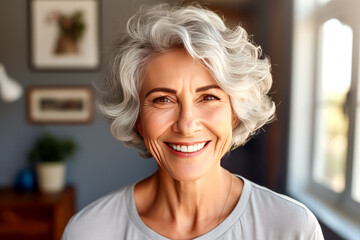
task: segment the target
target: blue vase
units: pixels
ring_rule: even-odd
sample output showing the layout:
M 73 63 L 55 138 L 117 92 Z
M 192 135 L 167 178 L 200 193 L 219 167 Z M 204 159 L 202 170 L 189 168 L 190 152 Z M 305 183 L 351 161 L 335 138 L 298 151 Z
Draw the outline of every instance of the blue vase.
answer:
M 35 174 L 34 170 L 28 167 L 29 168 L 25 168 L 19 171 L 16 177 L 15 183 L 15 187 L 17 191 L 25 192 L 27 191 L 31 191 L 35 190 L 36 185 L 35 178 Z

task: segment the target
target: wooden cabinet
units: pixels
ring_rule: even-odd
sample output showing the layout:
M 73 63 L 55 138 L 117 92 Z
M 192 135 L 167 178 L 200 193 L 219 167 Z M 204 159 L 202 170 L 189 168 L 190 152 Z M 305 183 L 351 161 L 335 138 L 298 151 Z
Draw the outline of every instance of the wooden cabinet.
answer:
M 59 240 L 68 221 L 74 213 L 75 209 L 75 191 L 73 187 L 67 187 L 64 191 L 54 194 L 30 193 L 19 193 L 12 189 L 0 189 L 0 239 L 9 240 L 22 239 L 33 240 L 31 239 L 42 240 Z

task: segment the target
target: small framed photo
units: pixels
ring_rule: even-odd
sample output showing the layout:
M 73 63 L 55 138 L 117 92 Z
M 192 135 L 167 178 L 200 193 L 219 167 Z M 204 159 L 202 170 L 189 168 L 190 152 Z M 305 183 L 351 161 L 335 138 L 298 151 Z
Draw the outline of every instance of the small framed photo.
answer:
M 27 89 L 27 117 L 29 122 L 33 124 L 88 124 L 92 122 L 93 116 L 93 88 L 89 86 L 62 86 L 58 87 L 50 86 L 43 86 L 39 87 L 31 87 Z
M 33 69 L 38 70 L 94 70 L 98 68 L 100 63 L 99 45 L 99 38 L 100 34 L 99 27 L 99 15 L 100 11 L 99 0 L 28 0 L 30 12 L 30 62 Z

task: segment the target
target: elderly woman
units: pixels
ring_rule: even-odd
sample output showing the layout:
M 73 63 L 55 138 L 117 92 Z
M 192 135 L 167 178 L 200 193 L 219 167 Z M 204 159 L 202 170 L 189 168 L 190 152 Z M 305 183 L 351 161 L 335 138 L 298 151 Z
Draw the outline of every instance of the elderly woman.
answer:
M 226 27 L 221 18 L 212 12 L 196 6 L 170 8 L 167 4 L 150 8 L 143 8 L 128 21 L 126 32 L 123 36 L 113 54 L 105 87 L 106 94 L 100 108 L 111 121 L 111 131 L 116 138 L 125 144 L 142 150 L 142 156 L 154 157 L 158 164 L 158 170 L 151 176 L 108 195 L 89 205 L 71 219 L 63 235 L 63 240 L 74 239 L 98 240 L 123 239 L 281 239 L 323 239 L 320 227 L 315 217 L 305 206 L 291 199 L 259 186 L 240 176 L 234 175 L 221 167 L 220 162 L 225 153 L 245 143 L 256 130 L 273 118 L 275 106 L 267 95 L 272 83 L 269 60 L 260 58 L 260 49 L 248 41 L 247 33 L 241 26 L 232 31 Z

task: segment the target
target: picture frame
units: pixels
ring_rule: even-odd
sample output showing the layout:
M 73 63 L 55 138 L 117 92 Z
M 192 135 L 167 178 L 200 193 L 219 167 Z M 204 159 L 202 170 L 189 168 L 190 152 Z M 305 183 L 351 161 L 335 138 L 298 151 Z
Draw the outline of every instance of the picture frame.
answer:
M 59 70 L 63 71 L 70 70 L 95 70 L 99 68 L 100 64 L 100 52 L 99 48 L 100 44 L 100 0 L 29 0 L 30 48 L 30 64 L 33 70 Z
M 94 91 L 92 87 L 88 86 L 32 86 L 27 89 L 27 118 L 29 123 L 34 124 L 91 124 L 93 117 L 93 107 Z

